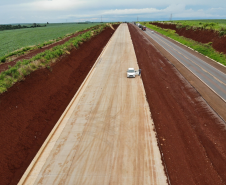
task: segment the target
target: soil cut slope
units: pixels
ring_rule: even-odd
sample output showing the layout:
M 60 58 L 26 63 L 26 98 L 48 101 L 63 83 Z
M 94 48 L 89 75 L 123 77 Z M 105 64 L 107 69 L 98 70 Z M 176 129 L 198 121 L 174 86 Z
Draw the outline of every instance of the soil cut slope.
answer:
M 1 150 L 0 155 L 0 185 L 17 184 L 26 169 L 32 160 L 50 132 L 56 123 L 83 81 L 104 47 L 114 32 L 111 28 L 108 28 L 100 34 L 88 41 L 82 44 L 78 50 L 72 49 L 71 54 L 61 58 L 51 69 L 44 69 L 38 70 L 27 76 L 25 81 L 20 82 L 16 84 L 6 92 L 0 95 L 0 146 Z
M 218 32 L 216 32 L 212 30 L 200 29 L 194 30 L 190 29 L 186 30 L 186 28 L 182 28 L 178 29 L 175 24 L 166 24 L 156 23 L 152 23 L 153 25 L 166 29 L 170 29 L 175 30 L 178 35 L 203 43 L 207 43 L 212 42 L 212 46 L 216 51 L 225 53 L 226 55 L 226 37 L 220 37 Z
M 163 159 L 172 185 L 222 184 L 226 184 L 226 146 L 225 142 L 226 138 L 226 128 L 225 123 L 211 108 L 200 95 L 166 58 L 141 34 L 135 26 L 129 25 L 130 31 L 138 61 L 139 66 L 142 70 L 142 77 L 146 93 L 156 130 L 160 149 L 163 153 Z
M 89 27 L 89 29 L 82 31 L 80 31 L 70 36 L 65 38 L 62 40 L 55 43 L 51 44 L 39 49 L 33 50 L 25 54 L 15 58 L 15 59 L 9 62 L 5 63 L 1 63 L 0 66 L 0 73 L 5 70 L 8 69 L 9 64 L 10 66 L 14 66 L 18 61 L 21 61 L 25 59 L 29 59 L 40 53 L 46 51 L 44 50 L 48 50 L 58 45 L 62 45 L 63 44 L 72 38 L 73 38 L 79 35 L 89 31 L 90 29 Z

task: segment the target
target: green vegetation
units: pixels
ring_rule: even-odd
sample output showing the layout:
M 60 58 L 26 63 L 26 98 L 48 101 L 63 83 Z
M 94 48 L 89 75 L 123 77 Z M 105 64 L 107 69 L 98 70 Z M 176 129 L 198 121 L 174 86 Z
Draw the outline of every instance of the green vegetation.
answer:
M 0 31 L 7 30 L 12 30 L 16 29 L 29 28 L 44 27 L 47 25 L 45 23 L 44 25 L 33 23 L 35 24 L 29 25 L 20 25 L 22 24 L 14 25 L 0 25 Z
M 156 31 L 179 42 L 197 51 L 202 54 L 211 58 L 224 65 L 226 65 L 226 55 L 222 53 L 220 53 L 213 49 L 212 44 L 212 43 L 203 44 L 195 41 L 191 39 L 186 38 L 182 36 L 179 36 L 176 32 L 175 34 L 175 30 L 167 29 L 163 29 L 154 25 L 150 24 L 146 24 L 147 27 Z
M 84 42 L 103 31 L 105 27 L 110 26 L 107 24 L 103 24 L 101 25 L 93 28 L 87 32 L 70 39 L 70 40 L 65 43 L 61 45 L 56 46 L 51 49 L 38 54 L 32 58 L 28 60 L 19 61 L 14 67 L 9 66 L 8 70 L 4 71 L 0 74 L 0 93 L 4 92 L 15 83 L 19 81 L 24 79 L 25 76 L 38 69 L 39 68 L 46 67 L 51 68 L 49 67 L 52 63 L 56 62 L 57 58 L 58 58 L 63 55 L 70 54 L 70 50 L 73 48 L 77 48 Z
M 41 47 L 48 44 L 55 42 L 61 39 L 67 35 L 74 33 L 78 31 L 92 27 L 97 25 L 101 23 L 78 24 L 67 23 L 69 24 L 50 24 L 46 27 L 29 28 L 12 30 L 0 31 L 0 42 L 1 40 L 0 49 L 0 62 L 5 62 L 8 57 L 15 55 L 20 55 L 29 50 L 34 49 L 35 49 L 34 46 Z M 19 52 L 17 51 L 20 50 Z
M 226 20 L 224 19 L 215 19 L 217 20 L 211 19 L 213 20 L 209 19 L 211 20 L 189 20 L 171 21 L 164 21 L 160 23 L 176 24 L 176 27 L 179 28 L 194 29 L 192 30 L 201 29 L 209 29 L 213 30 L 218 31 L 220 36 L 222 36 L 226 35 Z

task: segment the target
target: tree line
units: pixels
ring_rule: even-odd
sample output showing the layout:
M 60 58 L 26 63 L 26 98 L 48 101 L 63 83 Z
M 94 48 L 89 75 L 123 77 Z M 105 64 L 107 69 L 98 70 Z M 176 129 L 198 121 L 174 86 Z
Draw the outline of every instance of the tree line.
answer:
M 0 31 L 7 30 L 19 29 L 26 28 L 31 28 L 42 27 L 46 27 L 46 23 L 45 25 L 42 25 L 34 23 L 31 25 L 19 25 L 21 24 L 15 25 L 0 25 Z

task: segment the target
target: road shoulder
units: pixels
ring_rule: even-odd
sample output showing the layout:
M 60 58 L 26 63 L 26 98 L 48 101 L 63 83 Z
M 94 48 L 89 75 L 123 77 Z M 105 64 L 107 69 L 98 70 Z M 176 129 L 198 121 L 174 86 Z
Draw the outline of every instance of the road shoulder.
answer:
M 157 34 L 163 37 L 171 42 L 172 42 L 176 45 L 180 47 L 193 55 L 202 60 L 210 65 L 214 67 L 220 71 L 226 74 L 226 66 L 224 66 L 221 64 L 211 59 L 206 56 L 205 56 L 194 50 L 170 38 L 157 32 L 154 32 Z M 152 31 L 151 29 L 147 28 L 148 29 Z
M 226 120 L 226 102 L 224 101 L 214 92 L 198 78 L 175 58 L 161 46 L 155 41 L 150 37 L 147 36 L 147 35 L 137 28 L 157 49 L 158 50 L 172 63 L 176 68 L 185 78 L 201 95 L 205 100 L 215 111 L 225 122 Z M 204 59 L 209 62 L 221 69 L 222 72 L 226 73 L 226 68 L 221 66 L 218 64 L 194 51 L 193 51 L 186 47 L 174 41 L 174 43 L 180 46 L 187 51 L 203 60 Z M 168 38 L 166 37 L 164 36 L 164 38 Z

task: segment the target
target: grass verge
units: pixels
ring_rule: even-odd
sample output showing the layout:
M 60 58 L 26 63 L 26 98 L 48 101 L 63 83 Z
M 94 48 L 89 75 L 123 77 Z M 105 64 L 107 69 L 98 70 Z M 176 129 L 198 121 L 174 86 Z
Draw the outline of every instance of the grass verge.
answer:
M 216 20 L 212 19 L 214 20 L 188 20 L 172 21 L 168 21 L 156 22 L 163 24 L 175 24 L 178 29 L 183 28 L 187 29 L 186 30 L 190 29 L 195 30 L 199 29 L 201 30 L 205 29 L 208 30 L 212 30 L 218 33 L 220 37 L 226 35 L 226 20 L 222 19 L 223 20 Z
M 38 54 L 32 58 L 28 60 L 19 61 L 16 65 L 12 67 L 10 66 L 9 65 L 8 70 L 4 71 L 0 74 L 0 94 L 6 91 L 7 91 L 7 89 L 11 87 L 17 82 L 22 80 L 28 75 L 32 72 L 40 68 L 46 68 L 44 67 L 50 68 L 51 64 L 57 61 L 57 60 L 60 56 L 70 54 L 70 50 L 73 48 L 79 48 L 80 45 L 84 42 L 90 39 L 96 35 L 102 32 L 105 28 L 111 26 L 108 24 L 103 24 L 99 26 L 92 28 L 87 32 L 70 39 L 70 40 L 61 45 L 56 46 L 51 49 Z
M 145 26 L 162 34 L 183 44 L 193 49 L 206 56 L 226 66 L 226 55 L 222 53 L 217 52 L 212 46 L 212 43 L 203 44 L 195 41 L 191 39 L 180 36 L 176 33 L 175 34 L 175 30 L 167 29 L 163 29 L 154 25 L 149 24 L 145 24 Z

